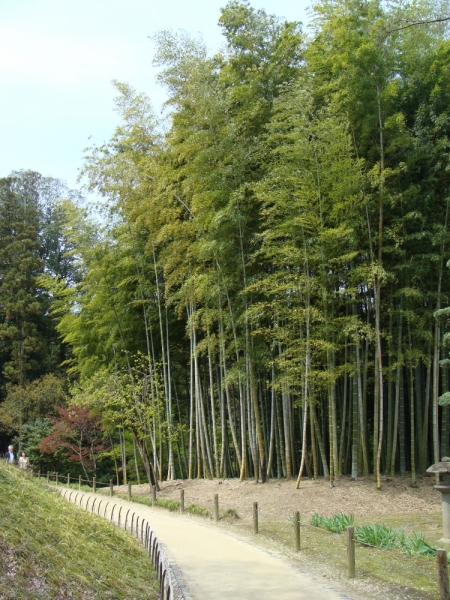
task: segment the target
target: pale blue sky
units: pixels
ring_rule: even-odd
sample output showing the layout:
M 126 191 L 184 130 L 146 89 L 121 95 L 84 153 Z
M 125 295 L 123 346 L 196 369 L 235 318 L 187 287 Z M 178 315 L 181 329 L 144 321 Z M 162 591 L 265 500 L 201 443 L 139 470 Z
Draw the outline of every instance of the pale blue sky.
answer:
M 184 29 L 194 35 L 201 33 L 208 47 L 215 50 L 223 43 L 217 21 L 226 0 L 168 0 L 164 2 L 155 0 L 0 0 L 0 177 L 8 175 L 11 170 L 30 169 L 65 180 L 70 187 L 76 187 L 77 171 L 81 166 L 84 147 L 108 139 L 118 121 L 113 109 L 114 90 L 110 84 L 113 79 L 127 82 L 150 96 L 156 107 L 164 100 L 164 91 L 155 81 L 156 72 L 152 65 L 153 42 L 147 38 L 160 29 Z M 252 5 L 288 19 L 306 22 L 309 0 L 253 0 Z

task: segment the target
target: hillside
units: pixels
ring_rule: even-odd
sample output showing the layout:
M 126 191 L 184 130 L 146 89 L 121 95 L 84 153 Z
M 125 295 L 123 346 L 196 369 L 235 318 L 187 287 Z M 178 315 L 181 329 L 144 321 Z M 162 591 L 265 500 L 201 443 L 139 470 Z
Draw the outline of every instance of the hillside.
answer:
M 130 535 L 101 519 L 78 509 L 47 489 L 44 485 L 2 462 L 0 469 L 0 600 L 15 600 L 21 598 L 32 600 L 43 598 L 85 600 L 103 599 L 144 599 L 152 600 L 158 597 L 158 584 L 151 564 L 145 552 Z

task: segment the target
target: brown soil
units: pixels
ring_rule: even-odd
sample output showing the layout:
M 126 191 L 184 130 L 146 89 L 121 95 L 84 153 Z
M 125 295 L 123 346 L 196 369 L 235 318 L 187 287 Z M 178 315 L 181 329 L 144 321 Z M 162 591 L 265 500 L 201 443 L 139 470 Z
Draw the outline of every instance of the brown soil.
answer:
M 251 480 L 241 482 L 237 479 L 191 480 L 178 480 L 162 483 L 158 497 L 179 500 L 181 488 L 185 490 L 185 506 L 192 503 L 212 510 L 214 495 L 219 494 L 220 510 L 233 509 L 244 522 L 251 522 L 253 502 L 258 502 L 258 506 L 260 518 L 286 519 L 296 510 L 300 511 L 302 519 L 316 513 L 326 516 L 342 512 L 356 516 L 392 516 L 396 515 L 434 513 L 439 512 L 441 505 L 441 495 L 433 488 L 434 478 L 418 478 L 417 487 L 411 487 L 411 481 L 408 477 L 384 480 L 382 490 L 377 490 L 373 477 L 368 477 L 353 481 L 348 478 L 343 478 L 331 489 L 328 480 L 322 479 L 317 481 L 303 480 L 300 489 L 295 490 L 295 481 L 279 480 L 271 480 L 264 484 L 257 484 Z M 149 485 L 133 486 L 133 495 L 149 495 Z

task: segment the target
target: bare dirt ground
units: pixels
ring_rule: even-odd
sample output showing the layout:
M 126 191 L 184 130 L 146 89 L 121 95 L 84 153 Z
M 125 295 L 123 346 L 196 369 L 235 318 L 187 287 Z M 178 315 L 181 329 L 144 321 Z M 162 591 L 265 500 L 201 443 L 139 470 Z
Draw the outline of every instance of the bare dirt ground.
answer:
M 242 520 L 250 522 L 252 518 L 253 502 L 258 502 L 260 518 L 286 519 L 298 509 L 304 518 L 316 513 L 326 516 L 338 513 L 352 514 L 356 517 L 366 515 L 384 517 L 409 514 L 431 514 L 441 510 L 441 498 L 439 492 L 433 489 L 434 479 L 430 477 L 418 478 L 416 487 L 411 487 L 411 480 L 406 477 L 398 477 L 384 481 L 381 490 L 377 490 L 373 476 L 352 481 L 348 478 L 343 478 L 335 483 L 335 487 L 331 488 L 328 480 L 322 479 L 317 481 L 303 480 L 299 489 L 295 490 L 295 480 L 270 480 L 264 484 L 256 484 L 253 480 L 223 479 L 206 480 L 200 479 L 162 482 L 158 497 L 179 500 L 181 488 L 185 490 L 185 505 L 194 503 L 212 510 L 214 495 L 219 494 L 220 510 L 234 509 Z M 149 485 L 133 486 L 133 495 L 149 495 Z M 122 486 L 125 494 L 126 487 Z

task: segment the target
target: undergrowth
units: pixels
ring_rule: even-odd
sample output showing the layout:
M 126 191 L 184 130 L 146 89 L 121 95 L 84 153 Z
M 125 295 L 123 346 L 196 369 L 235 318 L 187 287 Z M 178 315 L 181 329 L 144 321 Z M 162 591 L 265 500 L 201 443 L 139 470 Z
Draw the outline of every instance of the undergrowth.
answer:
M 209 517 L 210 515 L 210 511 L 206 508 L 198 505 L 194 503 L 190 503 L 185 509 L 185 512 L 192 514 Z
M 339 513 L 334 515 L 330 517 L 326 517 L 316 514 L 311 517 L 311 525 L 322 528 L 334 533 L 341 533 L 345 531 L 346 527 L 353 525 L 354 521 L 353 515 L 347 515 L 343 513 Z
M 396 529 L 377 523 L 373 525 L 362 525 L 355 527 L 354 537 L 357 542 L 379 548 L 391 550 L 398 549 L 408 556 L 420 556 L 435 557 L 437 553 L 437 549 L 428 543 L 421 532 L 408 534 L 402 529 Z M 322 528 L 334 533 L 343 533 L 347 527 L 354 524 L 354 516 L 341 513 L 330 517 L 326 517 L 316 514 L 311 517 L 310 524 L 316 527 Z
M 74 600 L 92 600 L 138 598 L 155 600 L 158 596 L 158 583 L 152 566 L 145 552 L 130 535 L 96 516 L 85 512 L 67 502 L 56 493 L 49 490 L 43 483 L 33 479 L 17 469 L 0 462 L 0 596 L 3 600 L 55 598 L 70 598 Z
M 172 512 L 179 511 L 180 509 L 180 503 L 178 500 L 163 498 L 157 498 L 153 504 L 152 498 L 132 495 L 131 500 L 133 502 L 150 506 L 154 506 L 166 509 Z M 193 503 L 185 507 L 185 512 L 191 514 L 207 517 L 211 516 L 209 509 Z M 128 495 L 126 494 L 117 493 L 116 496 L 123 499 L 128 499 Z
M 180 502 L 176 500 L 160 498 L 153 503 L 152 498 L 144 496 L 132 495 L 130 500 L 135 503 L 142 504 L 148 506 L 155 506 L 159 507 L 164 508 L 172 512 L 179 511 L 180 507 Z M 115 493 L 115 496 L 122 499 L 128 500 L 128 495 L 120 493 Z
M 424 538 L 423 533 L 419 532 L 414 532 L 407 535 L 403 529 L 393 529 L 384 525 L 378 524 L 373 525 L 363 525 L 355 528 L 355 538 L 358 542 L 383 548 L 390 549 L 400 549 L 406 556 L 425 556 L 434 557 L 438 554 L 436 548 L 427 543 Z

